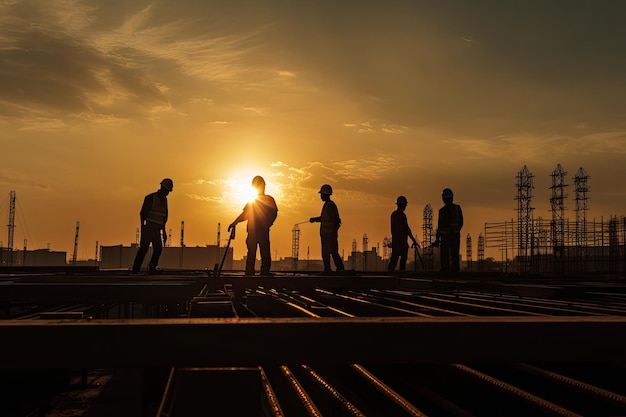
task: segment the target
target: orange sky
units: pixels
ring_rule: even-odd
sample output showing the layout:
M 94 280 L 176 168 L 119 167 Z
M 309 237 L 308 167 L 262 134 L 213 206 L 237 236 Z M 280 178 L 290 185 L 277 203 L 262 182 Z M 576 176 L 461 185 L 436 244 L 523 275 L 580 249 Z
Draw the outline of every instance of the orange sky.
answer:
M 525 164 L 535 176 L 535 215 L 549 219 L 551 173 L 559 162 L 572 178 L 581 165 L 591 177 L 590 218 L 624 214 L 626 133 L 626 53 L 625 3 L 605 0 L 593 2 L 405 1 L 148 1 L 0 0 L 0 197 L 0 217 L 7 219 L 9 190 L 17 191 L 18 213 L 14 247 L 45 248 L 73 252 L 75 221 L 81 221 L 78 258 L 93 258 L 96 239 L 102 246 L 134 243 L 143 196 L 157 189 L 162 177 L 171 177 L 176 185 L 169 199 L 173 242 L 180 242 L 180 222 L 185 220 L 185 243 L 189 246 L 215 244 L 218 221 L 223 232 L 245 204 L 238 194 L 256 174 L 264 176 L 280 210 L 271 234 L 273 255 L 290 256 L 292 225 L 319 214 L 322 205 L 317 192 L 322 183 L 331 183 L 341 215 L 340 250 L 348 253 L 355 238 L 360 249 L 363 233 L 373 247 L 389 235 L 389 217 L 398 194 L 408 197 L 407 216 L 414 231 L 421 240 L 422 212 L 428 202 L 437 210 L 442 188 L 451 187 L 467 219 L 462 235 L 471 234 L 475 244 L 486 223 L 515 219 L 515 175 Z M 300 257 L 319 258 L 318 225 L 303 224 Z M 234 246 L 237 259 L 245 253 L 245 232 L 242 224 Z M 574 191 L 569 189 L 568 216 L 573 219 Z

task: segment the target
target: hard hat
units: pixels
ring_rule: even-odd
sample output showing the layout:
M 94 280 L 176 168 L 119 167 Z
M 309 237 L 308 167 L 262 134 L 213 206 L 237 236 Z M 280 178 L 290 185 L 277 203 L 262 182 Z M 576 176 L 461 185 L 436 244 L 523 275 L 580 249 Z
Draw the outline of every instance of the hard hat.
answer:
M 332 195 L 333 191 L 332 188 L 329 184 L 325 184 L 323 185 L 322 185 L 319 191 L 320 194 L 323 194 Z
M 161 181 L 160 185 L 168 191 L 172 191 L 173 189 L 173 182 L 170 178 L 166 178 Z
M 449 198 L 453 197 L 453 193 L 451 189 L 447 188 L 445 188 L 442 192 L 442 198 Z
M 405 205 L 409 204 L 405 196 L 399 196 L 397 199 L 396 204 L 401 205 L 399 204 Z
M 255 176 L 252 181 L 252 186 L 256 188 L 263 187 L 265 187 L 266 184 L 264 179 L 260 176 Z

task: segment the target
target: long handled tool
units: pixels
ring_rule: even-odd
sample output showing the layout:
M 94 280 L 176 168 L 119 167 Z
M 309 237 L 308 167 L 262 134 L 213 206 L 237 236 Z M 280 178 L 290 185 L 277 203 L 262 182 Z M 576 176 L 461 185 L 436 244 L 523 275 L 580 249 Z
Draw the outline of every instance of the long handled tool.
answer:
M 231 240 L 235 238 L 235 226 L 233 226 L 230 231 L 229 240 L 228 238 L 227 244 L 225 248 L 223 256 L 220 264 L 215 264 L 213 277 L 219 277 L 223 267 L 223 265 L 227 256 L 228 252 L 231 242 Z
M 416 272 L 417 270 L 417 260 L 419 259 L 421 265 L 423 270 L 425 269 L 424 266 L 423 260 L 419 252 L 420 246 L 419 248 L 419 244 L 415 243 L 414 245 L 413 243 L 414 253 L 414 267 Z

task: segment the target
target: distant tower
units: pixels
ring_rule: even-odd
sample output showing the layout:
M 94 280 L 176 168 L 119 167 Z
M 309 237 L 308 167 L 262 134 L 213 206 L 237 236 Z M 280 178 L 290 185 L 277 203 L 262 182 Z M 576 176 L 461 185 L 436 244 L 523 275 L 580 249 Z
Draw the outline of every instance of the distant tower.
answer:
M 430 204 L 426 204 L 423 211 L 423 221 L 422 230 L 423 234 L 422 243 L 422 249 L 423 259 L 425 263 L 425 267 L 428 271 L 433 269 L 433 250 L 432 246 L 433 240 L 433 210 Z
M 479 271 L 482 271 L 483 267 L 484 259 L 484 239 L 482 233 L 480 233 L 478 237 L 477 255 L 478 267 Z
M 433 210 L 430 204 L 427 204 L 423 211 L 423 223 L 422 230 L 423 234 L 422 243 L 424 247 L 431 246 L 433 239 Z
M 95 263 L 96 267 L 98 264 L 99 255 L 98 257 L 99 252 L 99 241 L 96 241 L 95 248 Z
M 184 260 L 184 221 L 181 221 L 180 240 L 180 249 L 179 264 L 179 268 L 183 270 Z
M 589 198 L 587 193 L 591 190 L 588 185 L 588 181 L 591 177 L 587 175 L 583 168 L 580 167 L 574 178 L 575 189 L 576 215 L 575 233 L 576 237 L 576 245 L 580 247 L 586 246 L 588 244 L 587 237 L 587 214 L 588 208 L 587 201 Z
M 470 234 L 468 232 L 466 239 L 466 250 L 467 270 L 471 272 L 472 260 L 472 239 Z
M 301 231 L 299 225 L 295 224 L 292 230 L 292 270 L 297 272 L 298 266 L 299 251 L 300 235 Z
M 15 213 L 16 191 L 10 191 L 10 204 L 9 213 L 8 236 L 8 242 L 7 246 L 8 256 L 8 265 L 12 265 L 13 261 L 13 255 L 12 255 L 14 239 L 15 219 Z
M 352 260 L 353 266 L 352 264 L 352 269 L 356 269 L 356 259 L 357 247 L 357 243 L 356 239 L 353 239 L 352 246 Z
M 518 206 L 516 210 L 518 211 L 518 256 L 524 260 L 531 253 L 533 213 L 534 208 L 531 205 L 533 185 L 533 176 L 525 165 L 518 173 L 516 186 L 517 188 L 517 195 L 515 198 L 518 202 Z
M 565 245 L 565 199 L 567 196 L 565 193 L 565 188 L 568 184 L 565 184 L 565 177 L 567 174 L 559 163 L 551 175 L 552 179 L 551 194 L 550 201 L 551 205 L 552 219 L 550 227 L 550 235 L 552 242 L 553 252 L 556 256 L 558 254 L 560 255 Z
M 217 246 L 216 254 L 216 258 L 215 262 L 219 264 L 221 257 L 221 224 L 222 223 L 218 222 L 217 227 L 217 242 L 216 246 Z
M 367 253 L 369 249 L 368 242 L 368 238 L 367 234 L 364 234 L 362 240 L 363 260 L 363 271 L 367 271 Z
M 79 234 L 79 230 L 80 224 L 78 220 L 76 223 L 75 237 L 73 253 L 72 260 L 72 264 L 76 264 L 77 258 L 77 251 Z
M 140 228 L 136 228 L 136 242 L 134 243 L 139 244 L 140 242 Z
M 383 242 L 383 259 L 389 259 L 390 257 L 391 248 L 392 244 L 392 239 L 387 237 L 384 237 Z

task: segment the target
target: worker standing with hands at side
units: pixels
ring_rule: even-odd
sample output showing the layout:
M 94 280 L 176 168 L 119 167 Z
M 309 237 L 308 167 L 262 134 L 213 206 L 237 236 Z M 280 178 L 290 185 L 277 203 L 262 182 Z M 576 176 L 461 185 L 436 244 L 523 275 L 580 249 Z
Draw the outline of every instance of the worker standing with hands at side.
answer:
M 168 217 L 168 211 L 167 196 L 173 189 L 173 182 L 170 178 L 166 178 L 161 181 L 159 190 L 146 196 L 140 211 L 141 227 L 141 235 L 140 246 L 135 258 L 131 272 L 134 274 L 139 273 L 145 256 L 151 243 L 153 248 L 153 253 L 149 263 L 149 273 L 154 274 L 160 271 L 157 267 L 162 248 L 167 240 L 167 235 L 165 227 Z
M 453 203 L 453 193 L 451 189 L 445 188 L 442 192 L 442 199 L 445 205 L 439 209 L 438 218 L 438 226 L 436 234 L 436 240 L 434 246 L 440 243 L 441 248 L 440 251 L 441 273 L 446 273 L 451 272 L 455 273 L 459 271 L 460 239 L 460 232 L 463 225 L 463 214 L 460 206 Z
M 412 246 L 417 246 L 417 242 L 409 226 L 406 214 L 404 213 L 408 202 L 405 196 L 399 196 L 396 202 L 397 208 L 391 215 L 392 252 L 388 268 L 388 272 L 393 272 L 399 259 L 400 260 L 399 267 L 400 272 L 405 270 L 409 247 L 407 242 L 407 238 L 411 239 L 413 243 Z
M 319 193 L 321 199 L 324 203 L 320 217 L 311 217 L 309 221 L 312 223 L 316 222 L 320 222 L 321 251 L 324 268 L 323 273 L 326 275 L 331 274 L 330 258 L 332 257 L 337 271 L 344 271 L 344 265 L 338 250 L 338 230 L 341 224 L 337 206 L 330 198 L 333 192 L 332 188 L 328 183 L 321 186 Z

